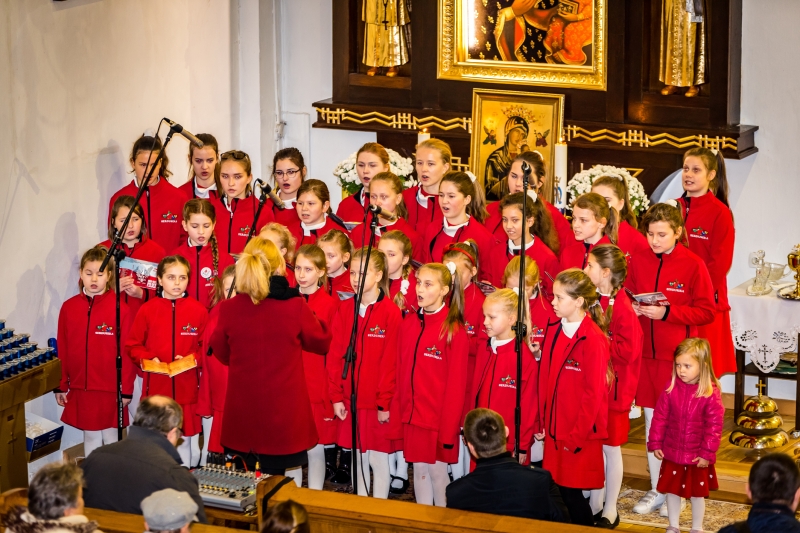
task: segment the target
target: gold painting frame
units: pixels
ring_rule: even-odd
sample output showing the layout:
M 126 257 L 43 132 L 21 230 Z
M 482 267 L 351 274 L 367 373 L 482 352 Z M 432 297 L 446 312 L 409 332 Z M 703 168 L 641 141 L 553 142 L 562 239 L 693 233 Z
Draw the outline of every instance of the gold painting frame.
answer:
M 437 78 L 444 79 L 479 82 L 512 83 L 552 87 L 605 91 L 607 86 L 606 73 L 606 34 L 607 0 L 593 0 L 592 11 L 591 65 L 540 63 L 469 58 L 469 25 L 475 17 L 467 17 L 475 0 L 438 0 Z M 485 32 L 491 30 L 482 26 L 481 30 Z M 500 2 L 489 0 L 501 7 Z M 491 22 L 499 22 L 490 17 Z
M 559 94 L 483 89 L 473 89 L 472 130 L 470 154 L 471 168 L 487 195 L 500 198 L 500 194 L 492 193 L 492 188 L 503 178 L 498 178 L 497 167 L 509 167 L 514 156 L 522 151 L 535 150 L 541 154 L 547 170 L 546 183 L 552 184 L 555 159 L 555 145 L 564 135 L 564 109 L 565 95 Z M 552 187 L 545 187 L 545 195 L 552 196 Z

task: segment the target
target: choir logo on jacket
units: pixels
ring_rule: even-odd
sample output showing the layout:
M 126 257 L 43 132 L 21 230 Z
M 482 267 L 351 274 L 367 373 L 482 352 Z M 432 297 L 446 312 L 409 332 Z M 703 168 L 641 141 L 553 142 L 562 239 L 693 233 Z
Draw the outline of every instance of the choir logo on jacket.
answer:
M 665 289 L 668 291 L 681 293 L 685 293 L 684 288 L 684 284 L 679 281 L 677 279 L 672 281 L 668 282 L 668 287 Z
M 113 335 L 113 327 L 108 325 L 104 323 L 100 325 L 96 326 L 96 331 L 95 333 L 99 335 Z
M 500 383 L 497 385 L 500 387 L 507 388 L 516 389 L 516 381 L 509 375 L 505 376 L 507 377 L 501 378 L 500 379 Z
M 435 347 L 437 346 L 431 346 L 433 347 L 429 347 L 425 348 L 424 356 L 429 357 L 439 360 L 442 360 L 442 355 L 441 357 L 442 352 Z
M 197 336 L 198 332 L 198 328 L 194 326 L 193 327 L 190 323 L 186 323 L 188 324 L 184 326 L 183 325 L 181 335 L 186 336 Z
M 375 326 L 369 329 L 369 332 L 367 336 L 369 337 L 382 339 L 386 337 L 385 336 L 386 330 L 382 328 L 378 325 Z
M 690 236 L 694 238 L 696 238 L 704 240 L 709 240 L 708 233 L 709 232 L 701 227 L 697 227 L 692 229 Z
M 473 335 L 476 333 L 475 328 L 476 327 L 470 324 L 470 323 L 465 321 L 465 325 L 466 331 L 468 335 Z
M 570 370 L 582 372 L 579 362 L 576 360 L 571 358 L 566 360 L 565 365 L 565 369 Z
M 162 215 L 163 222 L 172 223 L 177 223 L 178 214 L 174 214 L 169 210 L 168 209 L 167 213 L 163 214 Z
M 251 228 L 248 223 L 245 227 L 240 227 L 240 231 L 238 235 L 241 237 L 248 237 Z
M 537 326 L 536 325 L 532 325 L 531 330 L 530 337 L 535 339 L 538 338 L 542 338 L 544 335 L 544 329 Z
M 211 276 L 217 274 L 209 267 L 204 267 L 200 272 L 201 277 L 207 280 L 213 277 Z

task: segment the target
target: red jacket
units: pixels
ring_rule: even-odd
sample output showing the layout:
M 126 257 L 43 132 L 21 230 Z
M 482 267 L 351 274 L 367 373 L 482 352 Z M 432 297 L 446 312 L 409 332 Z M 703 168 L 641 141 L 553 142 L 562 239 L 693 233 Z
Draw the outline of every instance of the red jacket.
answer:
M 183 405 L 196 403 L 198 398 L 199 376 L 203 361 L 203 353 L 202 340 L 208 318 L 208 312 L 200 303 L 190 297 L 174 300 L 156 298 L 145 303 L 140 309 L 135 319 L 126 346 L 126 351 L 136 365 L 140 367 L 143 360 L 157 358 L 162 362 L 168 363 L 174 361 L 176 356 L 186 356 L 193 353 L 199 367 L 182 373 L 171 378 L 165 375 L 145 372 L 142 396 L 162 395 L 170 397 Z
M 679 243 L 671 253 L 656 254 L 651 251 L 631 257 L 628 277 L 625 284 L 634 294 L 660 291 L 666 296 L 670 303 L 667 314 L 662 320 L 652 320 L 644 316 L 639 317 L 644 336 L 642 357 L 670 361 L 678 344 L 684 339 L 697 336 L 697 326 L 708 324 L 713 321 L 715 311 L 712 283 L 705 265 L 700 258 Z
M 330 347 L 330 331 L 319 321 L 303 298 L 294 290 L 289 288 L 285 278 L 274 276 L 271 279 L 270 296 L 256 305 L 247 294 L 240 294 L 220 303 L 220 319 L 210 342 L 214 356 L 229 367 L 229 387 L 224 410 L 221 443 L 231 449 L 269 455 L 286 455 L 308 450 L 317 444 L 318 438 L 305 378 L 302 350 L 325 355 Z M 275 317 L 292 317 L 292 320 L 281 320 L 279 327 L 264 327 L 268 324 L 275 324 Z
M 539 394 L 540 413 L 544 413 L 543 425 L 549 438 L 562 442 L 572 452 L 585 446 L 588 440 L 601 440 L 607 438 L 608 394 L 607 372 L 609 357 L 609 342 L 605 335 L 587 313 L 573 337 L 569 338 L 563 333 L 561 321 L 549 324 L 543 345 L 539 371 L 539 391 L 547 391 Z
M 457 444 L 462 423 L 460 419 L 466 387 L 467 378 L 468 338 L 463 328 L 454 334 L 451 343 L 447 344 L 447 334 L 441 331 L 449 308 L 445 305 L 440 311 L 430 314 L 423 312 L 407 316 L 403 321 L 399 337 L 399 364 L 397 381 L 402 423 L 438 432 L 438 443 L 451 446 Z
M 224 413 L 225 398 L 227 394 L 228 368 L 212 355 L 207 350 L 202 355 L 204 359 L 197 404 L 197 414 L 204 417 L 214 416 L 214 412 Z M 210 312 L 203 339 L 203 347 L 210 347 L 210 339 L 217 326 L 219 317 L 219 306 L 215 306 Z
M 342 231 L 349 239 L 350 233 L 345 227 L 338 224 L 331 217 L 325 216 L 325 225 L 318 229 L 308 230 L 308 235 L 306 235 L 306 230 L 303 229 L 302 224 L 293 225 L 288 227 L 289 230 L 295 238 L 297 249 L 306 244 L 315 244 L 318 238 L 335 229 Z
M 369 204 L 369 193 L 365 191 L 362 185 L 357 192 L 343 199 L 340 203 L 335 214 L 345 222 L 363 223 L 366 215 Z
M 561 250 L 567 247 L 575 241 L 575 236 L 570 223 L 560 210 L 540 196 L 539 197 L 551 215 L 555 229 L 557 233 Z
M 126 257 L 151 262 L 158 264 L 166 255 L 165 251 L 159 244 L 143 235 L 140 241 L 131 248 L 121 242 L 122 248 L 125 251 Z M 122 301 L 126 303 L 129 307 L 132 316 L 134 318 L 143 302 L 156 297 L 156 291 L 153 289 L 143 289 L 143 293 L 142 298 L 136 298 L 123 292 L 121 295 Z M 111 244 L 111 240 L 106 240 L 98 245 L 110 248 Z
M 404 318 L 409 312 L 413 313 L 417 311 L 418 307 L 416 293 L 416 275 L 413 270 L 409 272 L 407 281 L 409 285 L 404 296 L 403 297 L 405 301 L 405 308 L 401 311 Z M 390 280 L 390 296 L 393 300 L 399 291 L 400 292 L 402 284 L 402 278 Z
M 590 244 L 584 241 L 573 241 L 572 245 L 562 249 L 560 260 L 561 265 L 564 270 L 571 268 L 583 269 L 586 265 L 589 254 L 594 247 L 601 244 L 611 244 L 610 240 L 605 234 L 596 244 Z
M 735 232 L 731 210 L 709 191 L 705 196 L 692 198 L 684 196 L 678 199 L 684 217 L 689 246 L 690 250 L 699 256 L 706 264 L 715 293 L 716 310 L 721 311 L 730 311 L 727 295 L 727 274 L 732 264 L 734 248 Z
M 222 249 L 218 249 L 218 262 L 216 270 L 214 266 L 213 255 L 211 245 L 201 246 L 189 246 L 188 237 L 186 242 L 172 251 L 169 255 L 179 255 L 183 257 L 189 262 L 191 269 L 187 291 L 189 295 L 198 301 L 208 309 L 211 309 L 214 292 L 214 280 L 221 275 L 225 268 L 235 263 L 232 257 Z
M 381 293 L 377 302 L 369 306 L 364 317 L 359 317 L 356 341 L 356 358 L 355 369 L 358 409 L 389 411 L 395 391 L 395 377 L 397 357 L 397 338 L 402 320 L 400 311 L 392 301 Z M 350 368 L 346 379 L 342 379 L 344 363 L 343 356 L 347 353 L 353 322 L 354 299 L 349 299 L 340 306 L 333 319 L 333 336 L 328 367 L 330 400 L 334 403 L 349 401 L 351 393 Z
M 465 416 L 473 407 L 474 396 L 471 396 L 473 385 L 473 377 L 476 366 L 476 356 L 481 348 L 489 341 L 484 325 L 484 315 L 482 306 L 485 300 L 485 296 L 475 283 L 471 283 L 464 290 L 464 310 L 465 328 L 467 332 L 469 341 L 469 354 L 467 368 L 467 385 L 465 391 L 464 404 L 461 421 L 462 425 Z
M 170 250 L 179 245 L 186 236 L 181 223 L 184 203 L 189 199 L 184 193 L 174 186 L 165 178 L 160 178 L 157 184 L 149 186 L 140 200 L 144 213 L 149 238 L 155 241 L 165 250 Z M 111 197 L 109 204 L 109 223 L 111 211 L 116 200 L 121 196 L 127 195 L 135 197 L 138 191 L 136 183 L 129 183 Z
M 285 209 L 280 209 L 268 199 L 268 204 L 265 205 L 264 209 L 270 208 L 272 212 L 274 221 L 286 226 L 287 228 L 295 224 L 300 224 L 300 219 L 297 213 L 294 201 L 290 202 L 286 201 L 284 203 Z
M 439 206 L 438 199 L 438 195 L 428 195 L 423 191 L 419 192 L 419 196 L 425 199 L 424 201 L 425 205 L 421 205 L 418 198 L 419 185 L 403 190 L 403 199 L 409 214 L 408 219 L 409 223 L 421 237 L 424 235 L 428 226 L 432 225 L 437 227 L 441 226 L 443 218 L 443 214 Z
M 547 295 L 552 295 L 552 282 L 549 276 L 554 279 L 562 270 L 558 259 L 553 252 L 538 238 L 534 236 L 533 242 L 526 240 L 526 257 L 535 261 L 539 269 L 541 285 Z M 519 250 L 511 250 L 510 243 L 508 239 L 496 244 L 489 258 L 490 281 L 494 286 L 503 288 L 502 281 L 505 269 L 513 257 L 519 254 Z
M 309 396 L 311 403 L 324 405 L 328 414 L 327 418 L 333 418 L 334 414 L 329 392 L 327 367 L 331 364 L 332 359 L 326 355 L 322 357 L 312 352 L 302 351 L 303 363 Z M 308 305 L 320 322 L 329 331 L 333 331 L 331 327 L 338 304 L 325 290 L 318 290 L 307 297 Z
M 116 357 L 116 304 L 115 293 L 110 290 L 101 295 L 90 297 L 82 293 L 72 297 L 63 304 L 59 313 L 57 339 L 59 348 L 58 356 L 62 363 L 62 370 L 59 392 L 66 392 L 75 389 L 94 391 L 117 392 Z M 120 302 L 120 342 L 122 347 L 122 395 L 130 398 L 132 394 L 135 369 L 131 361 L 124 353 L 124 345 L 127 340 L 133 317 L 125 303 Z
M 177 188 L 184 194 L 187 199 L 193 199 L 198 198 L 195 187 L 196 179 L 192 178 Z M 208 200 L 217 200 L 219 197 L 217 189 L 213 189 L 208 191 Z
M 557 234 L 561 250 L 575 242 L 574 234 L 569 222 L 559 210 L 551 204 L 540 198 L 551 216 L 554 228 Z M 488 217 L 484 224 L 485 226 L 495 237 L 501 243 L 507 241 L 507 235 L 504 230 L 502 224 L 502 215 L 499 208 L 500 202 L 494 202 L 487 205 Z
M 510 452 L 515 446 L 516 429 L 515 418 L 517 380 L 517 359 L 514 339 L 494 350 L 490 345 L 490 340 L 483 344 L 478 352 L 471 396 L 472 400 L 470 408 L 487 408 L 499 412 L 509 429 L 507 448 Z M 522 424 L 520 436 L 520 450 L 527 454 L 533 444 L 534 426 L 538 411 L 537 396 L 537 364 L 528 347 L 523 344 L 522 397 L 521 401 L 522 415 Z
M 382 235 L 388 231 L 398 230 L 405 234 L 412 243 L 412 258 L 419 261 L 423 260 L 421 245 L 421 241 L 418 234 L 406 220 L 402 218 L 398 218 L 394 223 L 386 226 L 378 226 L 378 230 Z M 368 245 L 369 241 L 369 233 L 370 223 L 357 225 L 353 228 L 350 233 L 354 249 L 358 249 Z M 377 233 L 373 244 L 376 249 L 381 237 Z
M 438 225 L 428 225 L 421 244 L 424 263 L 431 262 L 443 262 L 444 249 L 447 244 L 462 242 L 471 239 L 478 244 L 479 265 L 478 279 L 482 281 L 489 279 L 489 255 L 497 243 L 493 235 L 475 219 L 470 217 L 468 223 L 456 231 L 453 237 L 448 236 L 444 231 L 443 223 Z
M 551 303 L 541 292 L 529 299 L 529 305 L 531 325 L 531 331 L 529 331 L 529 339 L 533 342 L 538 342 L 541 344 L 544 339 L 548 323 L 555 322 L 558 320 Z
M 215 232 L 217 236 L 220 248 L 230 254 L 240 254 L 244 249 L 258 208 L 259 200 L 255 193 L 243 199 L 236 199 L 230 200 L 226 198 L 221 201 L 214 202 L 216 213 L 216 221 Z M 262 209 L 255 227 L 254 235 L 258 235 L 261 228 L 274 220 L 269 198 Z
M 328 276 L 327 281 L 327 291 L 329 295 L 331 295 L 337 304 L 343 301 L 340 297 L 339 292 L 346 293 L 355 293 L 350 281 L 350 273 L 349 269 L 336 277 L 332 277 Z
M 614 299 L 612 315 L 608 335 L 610 343 L 610 354 L 615 376 L 615 380 L 609 395 L 609 410 L 624 412 L 629 412 L 637 390 L 642 353 L 642 342 L 643 336 L 640 322 L 634 311 L 629 298 L 624 293 L 621 289 Z M 600 302 L 603 309 L 607 309 L 610 301 L 608 297 L 602 296 Z
M 626 221 L 622 221 L 619 227 L 618 234 L 617 245 L 629 261 L 631 257 L 639 253 L 650 251 L 650 247 L 646 238 L 642 233 L 635 229 Z

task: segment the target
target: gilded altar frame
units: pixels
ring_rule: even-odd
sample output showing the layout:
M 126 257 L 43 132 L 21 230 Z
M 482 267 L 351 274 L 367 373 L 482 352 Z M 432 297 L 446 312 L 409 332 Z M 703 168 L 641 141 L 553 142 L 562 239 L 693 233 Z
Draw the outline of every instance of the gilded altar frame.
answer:
M 540 63 L 469 58 L 470 6 L 474 4 L 474 0 L 438 0 L 438 22 L 437 77 L 441 79 L 481 82 L 529 84 L 545 87 L 557 87 L 606 91 L 606 32 L 607 0 L 594 0 L 592 12 L 591 65 L 562 64 L 555 62 Z

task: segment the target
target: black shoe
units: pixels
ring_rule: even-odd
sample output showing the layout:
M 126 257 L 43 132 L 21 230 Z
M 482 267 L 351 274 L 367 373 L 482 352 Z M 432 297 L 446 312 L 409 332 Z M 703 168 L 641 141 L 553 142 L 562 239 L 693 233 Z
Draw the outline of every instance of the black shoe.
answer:
M 620 522 L 620 517 L 618 512 L 615 520 L 612 524 L 607 518 L 601 516 L 595 523 L 595 527 L 606 529 L 614 529 L 618 526 Z
M 326 468 L 326 472 L 325 479 L 330 480 L 336 472 L 337 466 L 337 457 L 338 451 L 336 447 L 329 448 L 324 449 Z
M 602 510 L 597 513 L 593 515 L 593 517 L 595 524 L 599 521 L 602 516 Z
M 398 476 L 391 476 L 390 489 L 390 493 L 398 495 L 405 494 L 409 487 L 409 483 L 408 479 L 405 479 Z M 401 480 L 403 485 L 399 488 L 395 488 L 392 483 L 396 480 Z
M 351 463 L 352 451 L 342 449 L 340 453 L 338 467 L 330 480 L 333 484 L 351 484 Z

